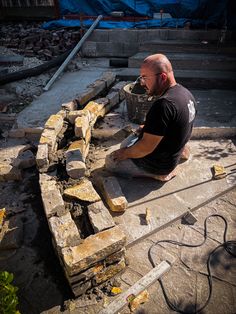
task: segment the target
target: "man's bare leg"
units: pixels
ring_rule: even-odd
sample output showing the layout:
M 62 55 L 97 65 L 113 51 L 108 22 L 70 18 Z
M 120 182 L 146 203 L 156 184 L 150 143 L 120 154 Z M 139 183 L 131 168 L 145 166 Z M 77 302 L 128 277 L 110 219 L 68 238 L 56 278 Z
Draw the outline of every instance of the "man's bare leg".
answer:
M 183 161 L 187 161 L 189 158 L 191 153 L 190 151 L 190 147 L 187 143 L 184 147 L 183 152 L 182 150 L 181 158 L 179 158 Z

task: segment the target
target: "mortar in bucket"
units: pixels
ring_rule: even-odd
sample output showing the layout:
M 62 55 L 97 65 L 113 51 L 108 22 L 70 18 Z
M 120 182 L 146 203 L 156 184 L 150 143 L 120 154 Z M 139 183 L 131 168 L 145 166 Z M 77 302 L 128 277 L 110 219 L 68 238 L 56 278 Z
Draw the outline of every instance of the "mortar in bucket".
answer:
M 135 123 L 141 124 L 145 121 L 146 115 L 153 103 L 157 98 L 157 97 L 152 96 L 148 96 L 145 89 L 138 83 L 133 82 L 135 83 L 130 83 L 125 86 L 124 85 L 124 90 L 127 108 L 128 116 L 129 120 Z

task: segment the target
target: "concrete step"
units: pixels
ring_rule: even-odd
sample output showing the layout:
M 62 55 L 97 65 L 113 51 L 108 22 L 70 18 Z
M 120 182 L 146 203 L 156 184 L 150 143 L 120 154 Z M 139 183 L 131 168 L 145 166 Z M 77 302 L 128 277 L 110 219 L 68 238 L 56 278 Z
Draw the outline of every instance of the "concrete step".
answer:
M 230 42 L 226 44 L 222 44 L 218 41 L 210 42 L 203 40 L 187 41 L 189 40 L 170 40 L 154 39 L 156 40 L 142 42 L 139 46 L 139 52 L 162 53 L 172 52 L 193 53 L 201 53 L 226 54 L 231 55 L 236 54 L 236 43 Z
M 175 70 L 174 72 L 177 81 L 188 88 L 209 89 L 217 89 L 234 90 L 236 85 L 236 72 L 222 71 L 207 71 L 193 70 L 195 71 L 189 70 Z M 121 80 L 130 81 L 135 81 L 140 74 L 140 68 L 127 68 L 117 72 L 117 78 Z
M 181 53 L 170 53 L 166 53 L 173 66 L 174 70 L 187 70 L 191 69 L 202 70 L 207 70 L 228 71 L 236 71 L 236 57 L 231 55 L 232 56 L 215 54 Z M 151 52 L 140 52 L 129 58 L 129 62 L 128 63 L 129 67 L 133 67 L 136 68 L 140 67 L 143 61 Z

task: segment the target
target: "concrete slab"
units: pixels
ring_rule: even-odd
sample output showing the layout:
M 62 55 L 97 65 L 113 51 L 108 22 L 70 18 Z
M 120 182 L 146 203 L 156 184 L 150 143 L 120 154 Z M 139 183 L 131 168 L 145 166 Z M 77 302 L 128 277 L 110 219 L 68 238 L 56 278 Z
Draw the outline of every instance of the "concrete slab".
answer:
M 94 81 L 99 78 L 106 69 L 103 67 L 86 67 L 77 72 L 71 72 L 63 73 L 62 77 L 57 80 L 54 84 L 49 91 L 43 93 L 18 115 L 17 122 L 18 128 L 25 128 L 29 129 L 32 128 L 43 127 L 45 122 L 51 114 L 55 114 L 57 112 L 61 109 L 61 104 L 70 101 L 74 99 L 81 93 L 85 90 L 88 85 Z
M 214 140 L 210 141 L 191 141 L 190 145 L 192 153 L 192 159 L 179 166 L 179 174 L 173 179 L 167 183 L 163 184 L 151 179 L 143 179 L 139 178 L 133 179 L 118 178 L 123 192 L 129 203 L 127 210 L 121 215 L 114 215 L 114 220 L 123 230 L 126 233 L 128 246 L 140 239 L 167 225 L 180 217 L 189 210 L 194 210 L 206 202 L 236 185 L 236 165 L 235 160 L 236 152 L 236 148 L 231 140 Z M 217 180 L 212 180 L 211 166 L 218 163 L 226 167 L 228 174 L 225 179 Z M 151 212 L 151 222 L 147 225 L 144 218 L 147 207 Z

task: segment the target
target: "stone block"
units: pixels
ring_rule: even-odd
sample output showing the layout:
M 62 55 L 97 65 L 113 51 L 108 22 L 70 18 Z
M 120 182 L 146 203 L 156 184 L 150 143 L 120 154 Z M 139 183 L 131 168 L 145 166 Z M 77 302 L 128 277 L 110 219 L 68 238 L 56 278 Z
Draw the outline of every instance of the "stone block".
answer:
M 73 150 L 67 151 L 66 156 L 66 169 L 67 173 L 70 177 L 74 179 L 78 179 L 84 176 L 86 168 L 85 161 L 84 163 L 84 158 L 82 153 L 78 148 L 77 150 Z
M 101 190 L 102 190 L 104 198 L 107 203 L 109 207 L 112 211 L 120 212 L 125 211 L 128 205 L 128 203 L 123 193 L 122 192 L 120 185 L 116 177 L 102 177 L 100 181 Z
M 123 258 L 125 257 L 125 252 L 126 252 L 125 248 L 122 248 L 121 250 L 112 254 L 105 259 L 105 264 L 108 265 L 112 264 L 116 262 L 118 262 Z
M 67 111 L 65 110 L 61 110 L 57 112 L 57 115 L 60 115 L 64 120 L 67 116 Z
M 90 122 L 87 115 L 83 115 L 78 117 L 77 117 L 75 121 L 75 126 L 74 131 L 75 129 L 75 136 L 81 138 L 85 138 L 87 131 L 90 127 Z
M 71 143 L 67 151 L 78 150 L 80 151 L 83 158 L 83 160 L 85 160 L 87 155 L 89 151 L 89 145 L 86 145 L 85 141 L 82 138 L 81 140 L 77 140 Z
M 61 105 L 62 109 L 69 111 L 73 111 L 77 110 L 77 102 L 74 100 L 71 101 L 66 103 L 64 103 Z
M 93 89 L 94 97 L 97 96 L 106 89 L 106 85 L 105 81 L 98 79 L 96 80 L 88 86 L 88 88 L 92 88 Z
M 6 250 L 19 248 L 21 246 L 23 239 L 23 225 L 22 221 L 20 217 L 16 215 L 7 220 L 5 220 L 2 228 L 0 234 L 0 250 Z
M 104 102 L 102 104 L 102 102 L 100 103 L 96 101 L 91 101 L 85 106 L 84 110 L 88 110 L 90 113 L 91 119 L 90 121 L 91 125 L 94 125 L 97 119 L 105 116 L 105 105 L 104 103 L 107 102 L 108 104 L 108 99 L 106 102 L 105 99 L 107 98 L 103 98 L 104 100 Z
M 76 297 L 80 296 L 86 292 L 86 291 L 92 287 L 92 285 L 91 281 L 88 281 L 84 283 L 79 283 L 72 286 L 72 291 L 75 296 Z
M 79 182 L 79 183 L 72 187 L 68 188 L 64 190 L 64 195 L 70 198 L 90 202 L 96 202 L 101 200 L 100 196 L 98 194 L 94 188 L 92 184 L 92 182 L 85 178 Z
M 123 56 L 126 57 L 130 57 L 134 55 L 139 52 L 139 44 L 137 42 L 135 43 L 124 42 L 123 47 Z
M 102 270 L 98 273 L 95 276 L 93 280 L 97 283 L 95 284 L 99 284 L 108 280 L 124 269 L 126 266 L 125 261 L 123 258 L 122 260 L 115 264 L 109 266 Z
M 43 205 L 47 218 L 49 218 L 55 215 L 60 216 L 61 216 L 67 213 L 61 194 L 59 189 L 55 183 L 53 185 L 53 181 L 48 181 L 48 187 L 51 189 L 45 189 L 46 185 L 45 184 L 43 188 L 41 188 L 41 195 L 42 197 Z
M 108 210 L 104 205 L 102 201 L 99 201 L 88 206 L 88 215 L 91 223 L 93 227 L 95 233 L 97 233 L 106 229 L 108 229 L 116 225 L 115 224 L 113 220 L 113 219 Z
M 72 218 L 70 213 L 69 212 L 59 217 L 52 217 L 48 220 L 49 226 L 50 229 L 55 241 L 57 247 L 60 249 L 67 246 L 74 246 L 79 244 L 81 240 L 80 235 L 75 223 Z M 60 250 L 59 253 L 60 255 Z
M 51 115 L 47 121 L 46 120 L 45 127 L 47 129 L 54 130 L 56 135 L 58 135 L 61 130 L 62 130 L 63 124 L 63 119 L 61 115 Z
M 138 31 L 134 29 L 126 29 L 125 31 L 122 29 L 112 29 L 109 33 L 109 42 L 114 43 L 126 43 L 124 42 L 135 43 L 133 44 L 137 43 L 138 37 Z
M 36 163 L 34 154 L 29 150 L 22 152 L 15 160 L 14 159 L 13 166 L 18 168 L 21 169 L 26 169 L 34 166 Z
M 109 93 L 106 97 L 109 101 L 109 105 L 105 107 L 106 113 L 112 109 L 112 108 L 118 104 L 119 104 L 119 92 L 115 91 L 113 91 Z
M 120 81 L 120 82 L 116 84 L 112 87 L 111 91 L 118 91 L 119 93 L 119 98 L 120 102 L 125 99 L 125 93 L 123 87 L 124 89 L 124 85 L 125 86 L 129 83 L 126 81 Z
M 49 191 L 55 189 L 56 183 L 55 179 L 57 179 L 53 176 L 45 173 L 41 174 L 40 172 L 39 177 L 39 183 L 41 191 Z
M 49 152 L 52 152 L 56 150 L 57 144 L 57 137 L 54 130 L 48 129 L 44 129 L 43 133 L 41 135 L 39 142 L 39 144 L 47 144 Z
M 21 169 L 14 167 L 11 165 L 5 162 L 4 163 L 0 163 L 0 182 L 5 181 L 18 181 L 22 180 L 22 176 Z
M 76 98 L 76 100 L 78 104 L 78 105 L 82 106 L 86 104 L 89 101 L 95 97 L 96 97 L 95 90 L 91 87 L 89 88 L 88 88 Z
M 86 134 L 84 140 L 86 145 L 88 146 L 91 140 L 92 134 L 92 132 L 91 127 L 89 127 L 86 132 Z
M 85 109 L 81 110 L 78 110 L 70 111 L 67 118 L 68 118 L 69 122 L 74 125 L 76 118 L 84 116 L 87 116 L 87 120 L 90 121 L 91 119 L 90 112 Z
M 114 83 L 116 78 L 116 74 L 114 72 L 108 71 L 106 72 L 104 72 L 101 78 L 100 79 L 100 80 L 105 81 L 106 85 L 106 89 L 107 89 Z
M 42 172 L 47 171 L 49 165 L 48 152 L 48 145 L 46 144 L 39 144 L 36 156 L 36 162 L 38 169 Z
M 96 265 L 80 273 L 70 277 L 71 276 L 67 276 L 67 278 L 71 285 L 72 285 L 78 281 L 83 282 L 87 281 L 91 279 L 99 272 L 104 268 L 104 266 L 102 262 L 101 262 Z
M 106 257 L 123 248 L 126 242 L 126 238 L 122 230 L 117 226 L 112 228 L 90 236 L 85 239 L 83 243 L 78 246 L 72 247 L 62 248 L 62 255 L 63 261 L 67 274 L 70 276 L 87 269 L 94 265 L 96 263 L 105 259 Z
M 124 43 L 122 42 L 104 42 L 100 42 L 96 44 L 96 52 L 98 57 L 123 57 L 123 47 Z
M 90 41 L 85 41 L 85 42 L 82 47 L 81 52 L 82 50 L 82 55 L 86 57 L 96 57 L 97 55 L 97 46 L 96 42 Z
M 89 41 L 98 42 L 108 42 L 109 40 L 109 36 L 110 30 L 100 29 L 95 29 L 88 38 Z

